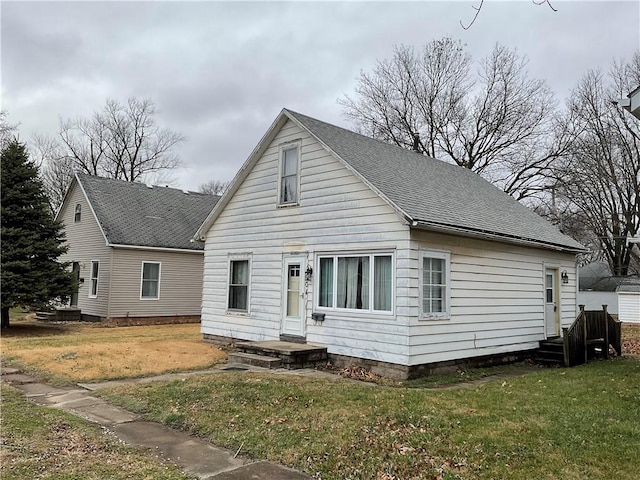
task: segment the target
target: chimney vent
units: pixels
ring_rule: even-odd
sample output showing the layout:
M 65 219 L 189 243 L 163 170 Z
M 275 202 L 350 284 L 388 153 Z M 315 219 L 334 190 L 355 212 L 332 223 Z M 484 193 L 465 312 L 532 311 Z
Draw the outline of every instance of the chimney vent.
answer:
M 412 149 L 416 152 L 420 153 L 420 147 L 419 145 L 420 141 L 420 137 L 417 133 L 413 135 L 413 145 Z

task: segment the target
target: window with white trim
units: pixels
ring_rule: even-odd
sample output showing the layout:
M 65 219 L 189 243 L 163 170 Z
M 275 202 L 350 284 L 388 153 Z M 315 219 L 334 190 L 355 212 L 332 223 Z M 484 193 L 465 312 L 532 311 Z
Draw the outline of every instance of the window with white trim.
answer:
M 140 299 L 145 300 L 159 300 L 161 267 L 161 262 L 142 262 L 141 289 Z
M 98 291 L 98 281 L 99 265 L 99 261 L 91 261 L 90 283 L 90 287 L 89 296 L 91 298 L 96 298 Z
M 228 310 L 239 312 L 249 312 L 249 289 L 250 267 L 250 263 L 248 258 L 232 258 L 229 262 L 228 306 Z
M 450 254 L 447 252 L 423 251 L 420 255 L 420 269 L 421 289 L 420 293 L 421 307 L 421 314 L 422 318 L 435 319 L 448 318 L 450 310 Z
M 317 304 L 318 308 L 324 308 L 391 313 L 393 309 L 393 257 L 391 253 L 379 254 L 318 256 L 319 279 Z
M 81 213 L 82 207 L 80 203 L 79 203 L 77 204 L 76 204 L 74 212 L 74 223 L 80 223 L 81 221 Z
M 293 145 L 282 148 L 280 154 L 279 192 L 279 205 L 297 205 L 299 201 L 299 145 Z

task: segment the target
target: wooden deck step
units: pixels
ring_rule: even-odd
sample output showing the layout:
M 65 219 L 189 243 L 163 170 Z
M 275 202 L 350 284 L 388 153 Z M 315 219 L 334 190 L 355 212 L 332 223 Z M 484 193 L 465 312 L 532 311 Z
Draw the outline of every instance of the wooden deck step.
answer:
M 546 365 L 564 365 L 564 345 L 561 338 L 554 338 L 540 341 L 540 346 L 535 355 L 534 360 L 538 363 Z
M 321 346 L 282 341 L 260 341 L 258 342 L 240 342 L 236 343 L 235 347 L 238 353 L 248 354 L 260 357 L 271 357 L 280 360 L 282 368 L 292 369 L 311 368 L 326 363 L 327 359 L 327 348 Z

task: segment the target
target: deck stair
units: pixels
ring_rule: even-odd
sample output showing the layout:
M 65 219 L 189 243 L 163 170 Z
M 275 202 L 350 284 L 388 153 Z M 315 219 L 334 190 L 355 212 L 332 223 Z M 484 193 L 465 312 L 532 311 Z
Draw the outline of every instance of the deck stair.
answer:
M 327 349 L 324 347 L 313 345 L 281 341 L 261 341 L 257 342 L 239 342 L 235 344 L 236 351 L 228 354 L 228 364 L 241 364 L 273 369 L 280 368 L 290 369 L 313 368 L 319 365 L 325 364 L 327 360 Z
M 553 365 L 564 366 L 565 362 L 564 357 L 564 343 L 562 337 L 557 337 L 555 338 L 549 338 L 540 342 L 540 347 L 536 352 L 535 357 L 535 361 L 540 364 L 552 366 Z
M 622 355 L 621 342 L 621 323 L 607 312 L 607 306 L 603 305 L 602 310 L 586 311 L 584 305 L 580 305 L 580 313 L 570 327 L 563 327 L 562 332 L 562 337 L 540 341 L 540 347 L 536 353 L 535 358 L 539 363 L 548 364 L 560 364 L 568 367 L 583 364 L 595 358 L 609 358 L 611 350 L 617 355 Z

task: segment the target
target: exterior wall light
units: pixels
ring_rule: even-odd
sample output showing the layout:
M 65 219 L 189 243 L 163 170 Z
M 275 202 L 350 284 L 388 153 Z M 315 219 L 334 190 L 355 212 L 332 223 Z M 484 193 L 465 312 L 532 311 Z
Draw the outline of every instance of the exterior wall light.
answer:
M 561 279 L 563 284 L 567 284 L 569 283 L 569 279 L 568 272 L 565 270 L 564 269 L 561 273 Z

